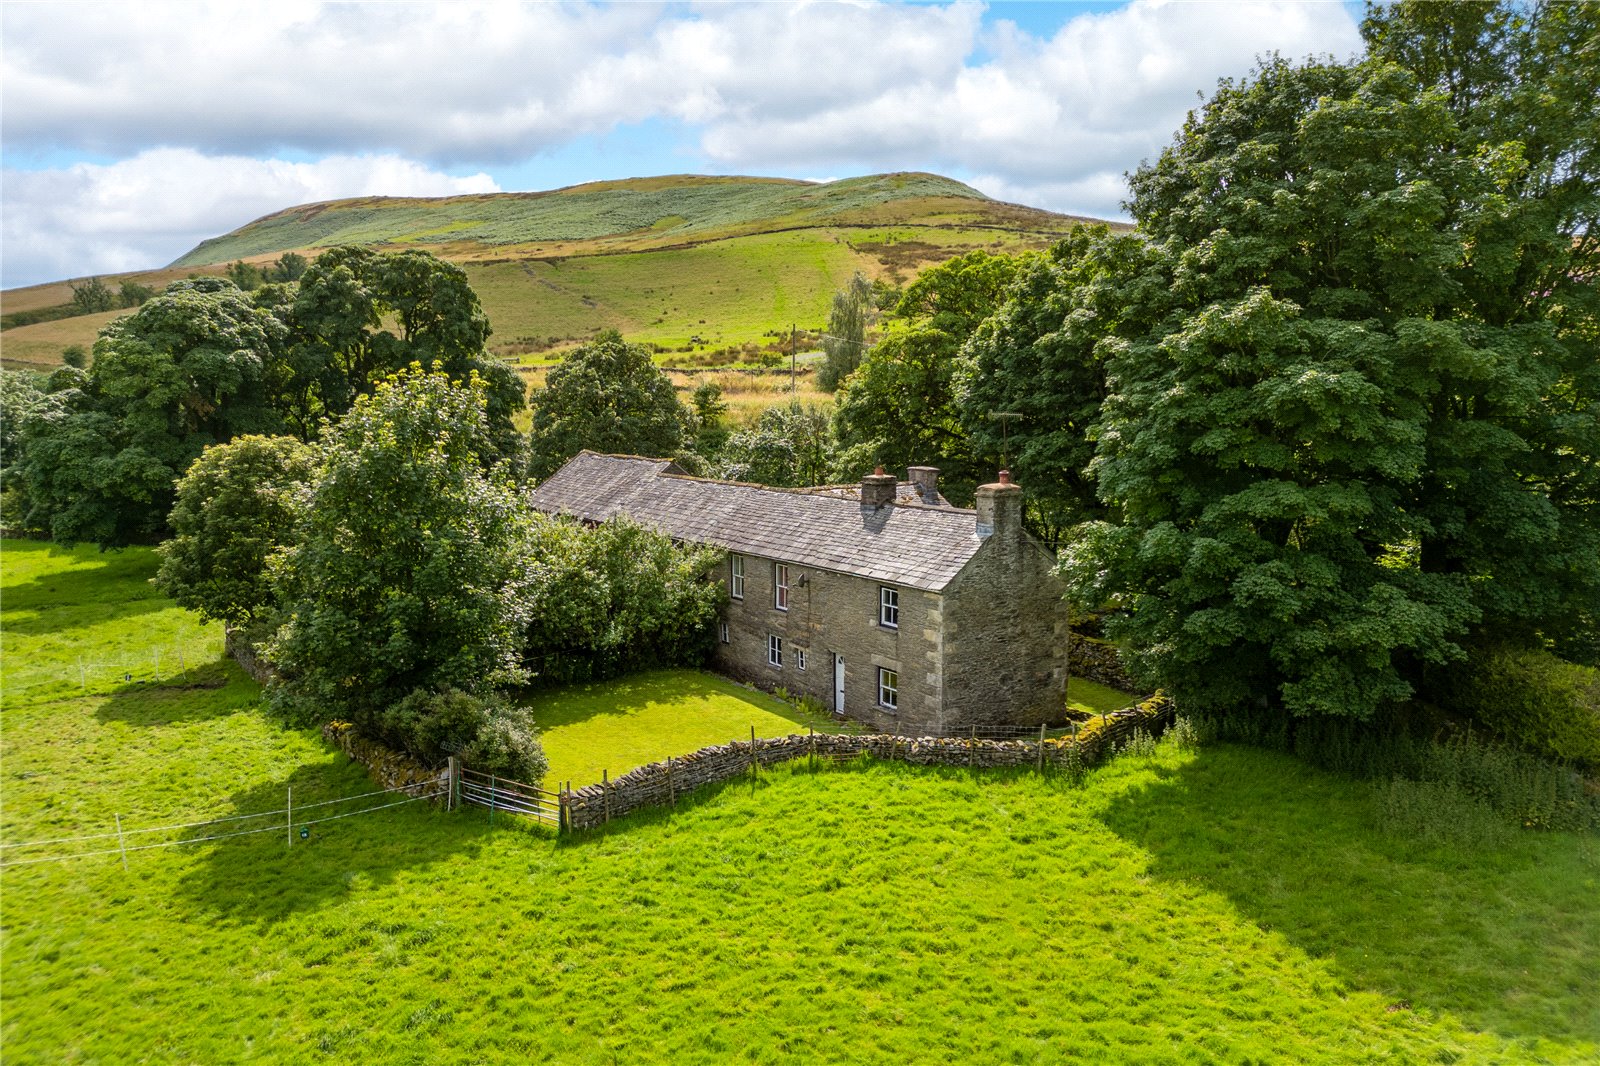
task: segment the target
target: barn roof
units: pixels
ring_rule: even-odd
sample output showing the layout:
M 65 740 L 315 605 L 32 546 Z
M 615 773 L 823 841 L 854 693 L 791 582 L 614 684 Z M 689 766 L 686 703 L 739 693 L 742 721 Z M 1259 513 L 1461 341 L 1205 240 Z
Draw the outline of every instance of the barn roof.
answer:
M 980 548 L 974 511 L 905 501 L 877 508 L 863 507 L 858 498 L 690 477 L 668 460 L 600 454 L 584 450 L 531 492 L 534 505 L 540 510 L 598 522 L 622 515 L 681 540 L 928 591 L 943 591 Z

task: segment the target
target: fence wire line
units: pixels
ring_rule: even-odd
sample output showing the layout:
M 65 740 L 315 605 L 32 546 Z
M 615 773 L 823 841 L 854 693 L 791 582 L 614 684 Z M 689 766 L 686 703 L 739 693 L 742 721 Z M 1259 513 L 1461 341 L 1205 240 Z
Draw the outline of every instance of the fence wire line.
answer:
M 264 817 L 285 815 L 292 809 L 287 807 L 276 810 L 222 817 L 195 822 L 174 824 L 140 829 L 123 829 L 121 836 L 176 830 Z M 8 843 L 0 843 L 0 849 L 44 846 L 54 844 L 118 838 L 118 832 L 110 832 L 49 840 Z M 357 795 L 310 803 L 294 805 L 293 811 L 305 810 L 397 792 L 416 785 L 390 788 Z
M 115 849 L 108 849 L 64 855 L 17 860 L 0 863 L 0 869 L 18 866 L 69 860 L 90 857 L 112 855 L 227 839 L 248 835 L 289 830 L 292 825 L 274 826 L 184 840 L 164 842 Z M 429 799 L 445 794 L 445 789 L 437 792 L 372 807 L 361 810 L 295 824 L 306 826 L 372 812 L 423 799 Z

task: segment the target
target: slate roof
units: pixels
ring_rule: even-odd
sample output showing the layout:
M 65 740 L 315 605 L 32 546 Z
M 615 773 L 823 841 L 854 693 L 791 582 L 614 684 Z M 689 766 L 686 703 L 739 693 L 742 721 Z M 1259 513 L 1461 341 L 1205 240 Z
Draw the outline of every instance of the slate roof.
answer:
M 689 477 L 668 460 L 608 455 L 582 451 L 532 492 L 532 503 L 540 510 L 597 522 L 621 515 L 682 540 L 928 591 L 943 591 L 980 548 L 973 510 L 902 503 L 864 510 L 858 499 Z

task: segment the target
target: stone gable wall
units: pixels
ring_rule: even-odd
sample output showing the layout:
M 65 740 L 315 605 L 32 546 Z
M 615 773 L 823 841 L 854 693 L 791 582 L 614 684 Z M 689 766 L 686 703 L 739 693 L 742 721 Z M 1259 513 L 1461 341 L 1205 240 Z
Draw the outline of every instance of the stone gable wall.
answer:
M 1029 725 L 1062 721 L 1067 670 L 1068 611 L 1063 599 L 1064 587 L 1054 573 L 1054 555 L 1022 535 L 1010 541 L 996 533 L 945 592 L 943 664 L 946 697 L 944 731 L 975 725 Z

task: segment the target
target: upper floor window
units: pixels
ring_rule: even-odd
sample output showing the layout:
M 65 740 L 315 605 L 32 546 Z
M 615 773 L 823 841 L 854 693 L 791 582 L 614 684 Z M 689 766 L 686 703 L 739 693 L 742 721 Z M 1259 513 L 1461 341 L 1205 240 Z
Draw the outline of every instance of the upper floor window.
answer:
M 897 671 L 879 668 L 878 673 L 879 705 L 892 709 L 896 709 L 898 705 L 898 676 Z
M 743 555 L 733 554 L 730 558 L 730 583 L 729 592 L 732 599 L 740 599 L 744 598 L 745 570 L 745 561 Z
M 777 610 L 788 610 L 789 602 L 789 568 L 787 564 L 779 563 L 773 563 L 774 579 L 774 605 Z
M 783 663 L 783 639 L 776 635 L 769 635 L 768 650 L 769 665 L 781 667 Z
M 898 599 L 898 590 L 884 586 L 880 588 L 880 601 L 879 624 L 884 627 L 897 628 L 899 612 Z

